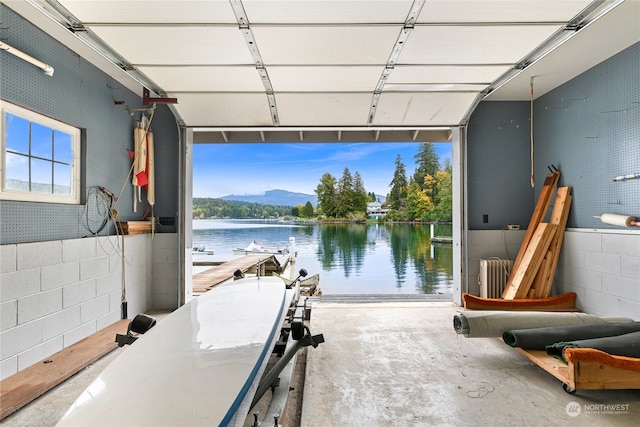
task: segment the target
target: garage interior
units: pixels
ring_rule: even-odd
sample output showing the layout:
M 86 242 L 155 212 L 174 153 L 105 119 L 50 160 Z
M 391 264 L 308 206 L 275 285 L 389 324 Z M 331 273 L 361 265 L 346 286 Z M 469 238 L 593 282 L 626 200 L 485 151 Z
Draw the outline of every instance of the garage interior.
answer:
M 562 171 L 561 184 L 572 187 L 574 196 L 553 293 L 577 292 L 576 307 L 587 313 L 640 319 L 640 232 L 606 224 L 593 217 L 607 212 L 640 216 L 639 179 L 612 183 L 610 177 L 638 171 L 640 131 L 640 0 L 611 1 L 447 1 L 443 0 L 403 1 L 82 1 L 8 0 L 1 3 L 0 97 L 5 101 L 83 129 L 83 189 L 99 185 L 118 191 L 130 165 L 122 154 L 123 141 L 129 141 L 139 108 L 154 108 L 159 190 L 154 216 L 169 219 L 154 236 L 126 236 L 126 252 L 132 263 L 122 266 L 120 253 L 111 252 L 113 229 L 94 237 L 81 225 L 82 204 L 33 203 L 2 198 L 0 210 L 2 335 L 1 379 L 5 379 L 120 320 L 122 274 L 126 270 L 129 313 L 174 310 L 191 300 L 190 251 L 191 147 L 197 143 L 414 141 L 453 142 L 455 171 L 454 201 L 454 301 L 433 324 L 449 329 L 451 339 L 468 353 L 445 371 L 487 362 L 485 378 L 476 381 L 495 384 L 496 358 L 524 408 L 538 408 L 521 423 L 542 425 L 547 405 L 568 425 L 585 420 L 565 413 L 568 398 L 586 403 L 630 403 L 629 415 L 589 414 L 600 425 L 621 425 L 637 417 L 640 406 L 638 391 L 600 392 L 572 397 L 549 390 L 559 383 L 495 341 L 482 347 L 455 337 L 445 321 L 459 306 L 463 292 L 480 294 L 476 282 L 479 260 L 502 253 L 505 224 L 528 224 L 549 165 L 558 165 Z M 471 404 L 482 401 L 464 386 L 458 418 L 436 417 L 412 420 L 388 413 L 376 421 L 400 425 L 469 425 L 493 411 Z M 326 347 L 317 349 L 315 367 L 341 356 Z M 127 203 L 118 206 L 122 218 L 135 219 L 140 215 Z M 509 246 L 517 249 L 524 230 L 506 233 Z M 348 411 L 338 414 L 334 424 L 358 424 Z M 441 401 L 430 404 L 439 411 L 457 397 L 443 394 Z M 122 200 L 133 200 L 130 186 L 121 194 Z M 323 394 L 317 404 L 338 405 Z M 319 304 L 318 313 L 339 309 Z M 366 371 L 360 360 L 350 372 Z M 30 65 L 16 50 L 35 60 Z

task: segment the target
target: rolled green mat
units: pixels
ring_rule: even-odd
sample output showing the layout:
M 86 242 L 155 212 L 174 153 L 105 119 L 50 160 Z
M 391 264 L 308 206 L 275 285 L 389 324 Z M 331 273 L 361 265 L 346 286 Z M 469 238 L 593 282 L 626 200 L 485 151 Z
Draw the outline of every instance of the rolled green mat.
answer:
M 504 342 L 513 347 L 518 347 L 531 350 L 545 350 L 545 347 L 554 343 L 616 336 L 640 331 L 640 322 L 627 322 L 623 323 L 614 323 L 579 325 L 556 326 L 537 328 L 511 330 L 504 332 L 503 337 Z
M 562 361 L 566 364 L 567 362 L 564 354 L 565 348 L 591 348 L 603 351 L 612 355 L 640 358 L 640 332 L 634 332 L 618 336 L 581 340 L 577 340 L 569 342 L 559 342 L 545 347 L 548 354 Z
M 456 332 L 470 338 L 481 337 L 502 337 L 504 332 L 509 330 L 535 328 L 541 327 L 586 324 L 623 323 L 633 322 L 633 319 L 617 317 L 601 317 L 585 313 L 575 312 L 543 312 L 485 311 L 474 311 L 461 312 L 453 316 L 453 327 Z

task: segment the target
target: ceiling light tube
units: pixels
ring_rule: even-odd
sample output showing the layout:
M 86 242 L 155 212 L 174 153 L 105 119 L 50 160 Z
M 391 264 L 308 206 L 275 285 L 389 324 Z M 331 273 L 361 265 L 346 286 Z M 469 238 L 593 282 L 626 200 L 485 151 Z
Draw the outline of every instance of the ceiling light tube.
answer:
M 43 70 L 45 74 L 49 76 L 53 76 L 54 71 L 53 67 L 40 61 L 21 51 L 5 43 L 0 41 L 0 49 L 7 52 L 12 54 L 17 57 L 22 59 Z

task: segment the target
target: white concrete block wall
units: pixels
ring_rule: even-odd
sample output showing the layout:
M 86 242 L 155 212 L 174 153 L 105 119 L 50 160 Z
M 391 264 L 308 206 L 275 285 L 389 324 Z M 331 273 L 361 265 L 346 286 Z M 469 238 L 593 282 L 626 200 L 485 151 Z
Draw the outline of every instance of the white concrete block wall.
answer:
M 152 264 L 153 266 L 153 286 L 152 299 L 154 309 L 176 309 L 178 306 L 178 295 L 180 286 L 178 261 L 179 257 L 178 246 L 178 238 L 177 234 L 162 233 L 164 234 L 156 234 L 152 242 L 153 252 Z
M 122 241 L 120 237 L 104 237 L 5 245 L 0 246 L 0 379 L 5 378 L 96 332 L 121 318 L 122 261 L 120 254 Z M 163 265 L 161 271 L 154 272 L 151 234 L 125 236 L 125 273 L 129 318 L 154 308 L 154 276 L 160 275 L 159 295 L 170 294 L 177 295 L 177 257 L 164 257 L 156 262 Z M 177 248 L 176 236 L 172 234 L 167 236 L 156 235 L 154 239 L 169 252 L 171 247 Z
M 566 231 L 556 277 L 558 292 L 577 292 L 577 305 L 582 311 L 605 316 L 624 316 L 640 321 L 640 232 L 614 232 L 571 229 Z

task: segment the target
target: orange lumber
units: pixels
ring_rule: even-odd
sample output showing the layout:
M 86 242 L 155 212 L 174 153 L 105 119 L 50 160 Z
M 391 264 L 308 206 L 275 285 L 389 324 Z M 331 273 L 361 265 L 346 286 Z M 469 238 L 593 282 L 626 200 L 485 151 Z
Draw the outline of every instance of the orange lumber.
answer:
M 522 258 L 522 260 L 518 268 L 515 272 L 512 271 L 511 280 L 505 289 L 503 299 L 521 299 L 527 296 L 536 274 L 548 249 L 552 239 L 558 227 L 557 225 L 548 223 L 540 223 L 536 229 L 530 242 Z
M 551 223 L 558 225 L 558 229 L 550 245 L 550 252 L 553 254 L 548 258 L 547 267 L 548 267 L 541 285 L 537 290 L 536 296 L 539 298 L 546 297 L 550 295 L 554 277 L 558 262 L 572 200 L 571 191 L 571 187 L 559 187 L 551 217 Z
M 560 172 L 556 171 L 547 175 L 545 181 L 529 224 L 526 231 L 518 253 L 515 259 L 512 269 L 514 272 L 518 269 L 531 240 L 539 224 L 544 220 L 554 191 L 560 176 Z M 507 293 L 513 278 L 513 274 L 509 279 L 504 291 L 502 297 L 506 298 Z

